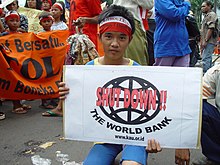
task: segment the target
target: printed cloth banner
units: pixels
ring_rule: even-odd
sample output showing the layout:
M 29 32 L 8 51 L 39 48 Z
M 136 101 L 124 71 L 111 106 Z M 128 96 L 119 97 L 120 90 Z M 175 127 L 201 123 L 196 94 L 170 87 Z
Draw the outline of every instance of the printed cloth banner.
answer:
M 64 59 L 66 55 L 67 43 L 67 39 L 70 31 L 52 31 L 50 32 L 44 32 L 37 35 L 33 33 L 12 34 L 0 38 L 0 59 L 1 63 L 0 72 L 0 98 L 13 99 L 28 99 L 45 98 L 58 97 L 58 83 L 61 79 L 62 72 L 62 68 L 64 63 Z
M 64 79 L 66 86 L 70 88 L 70 92 L 67 96 L 64 107 L 64 130 L 65 138 L 75 140 L 136 145 L 147 146 L 147 140 L 153 138 L 159 141 L 162 147 L 171 148 L 197 148 L 199 144 L 201 124 L 201 82 L 202 72 L 201 68 L 162 67 L 130 66 L 90 66 L 65 66 L 64 73 Z
M 39 20 L 38 16 L 44 11 L 29 8 L 23 7 L 19 7 L 18 9 L 18 13 L 23 14 L 28 18 L 28 32 L 32 32 L 37 33 L 42 31 L 42 27 L 39 23 Z

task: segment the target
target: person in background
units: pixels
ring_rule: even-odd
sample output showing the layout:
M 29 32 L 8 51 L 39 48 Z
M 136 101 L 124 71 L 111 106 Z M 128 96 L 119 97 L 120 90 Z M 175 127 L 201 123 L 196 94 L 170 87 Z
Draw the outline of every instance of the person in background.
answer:
M 30 8 L 34 9 L 41 10 L 41 0 L 26 0 L 25 6 L 24 7 Z
M 150 29 L 146 30 L 147 41 L 148 47 L 149 65 L 150 66 L 152 66 L 154 63 L 155 62 L 154 57 L 154 32 L 156 27 L 155 20 L 155 8 L 153 7 L 152 9 L 148 11 L 147 16 L 147 17 L 149 28 Z
M 62 1 L 58 1 L 53 5 L 51 9 L 51 13 L 54 19 L 54 21 L 51 27 L 51 30 L 67 30 L 68 28 L 68 27 L 65 23 L 65 7 L 63 2 Z M 48 109 L 52 109 L 48 107 L 54 106 L 55 108 L 51 110 L 45 111 L 47 112 L 42 113 L 42 116 L 49 117 L 61 117 L 63 114 L 62 110 L 61 101 L 58 101 L 58 105 L 56 102 L 57 102 L 56 99 L 51 99 L 48 104 L 48 100 L 45 100 L 45 104 L 44 108 Z M 43 100 L 42 105 L 44 102 Z
M 43 27 L 43 31 L 41 32 L 44 32 L 51 31 L 51 27 L 54 21 L 54 19 L 51 13 L 49 12 L 43 11 L 45 12 L 42 12 L 39 16 L 39 22 L 40 20 L 39 24 Z M 50 99 L 41 99 L 41 105 L 38 107 L 46 109 L 51 109 L 55 108 L 55 105 L 54 105 L 52 100 Z
M 121 0 L 113 0 L 113 4 L 123 6 L 129 10 L 133 15 L 135 19 L 135 34 L 134 32 L 133 38 L 126 51 L 125 56 L 126 57 L 130 58 L 135 61 L 142 65 L 149 65 L 149 59 L 147 47 L 147 43 L 146 30 L 148 30 L 149 29 L 147 20 L 147 16 L 148 10 L 152 9 L 152 8 L 154 5 L 154 1 L 152 0 L 140 0 L 136 1 L 132 0 L 125 0 L 127 1 Z
M 155 61 L 154 66 L 163 66 L 184 67 L 188 67 L 189 63 L 191 50 L 189 46 L 189 42 L 188 38 L 189 38 L 185 23 L 185 17 L 188 15 L 191 5 L 189 1 L 175 0 L 176 1 L 170 0 L 155 0 L 155 16 L 156 28 L 154 34 L 154 53 Z M 188 149 L 175 149 L 175 163 L 179 165 L 186 164 L 188 165 L 190 160 L 190 154 Z
M 84 1 L 76 0 L 71 0 L 70 3 L 69 27 L 70 35 L 76 33 L 75 29 L 77 25 L 80 28 L 82 28 L 83 33 L 87 35 L 88 35 L 89 38 L 96 46 L 97 49 L 97 25 L 98 15 L 101 11 L 101 4 L 100 0 L 94 0 L 90 2 L 94 5 L 88 5 L 87 1 L 83 0 Z M 63 115 L 62 106 L 61 100 L 60 102 L 59 100 L 58 104 L 55 109 L 48 111 L 47 111 L 41 115 L 46 116 L 57 116 L 59 117 Z
M 12 35 L 16 33 L 22 33 L 18 30 L 20 26 L 20 16 L 16 11 L 12 10 L 6 13 L 5 20 L 6 25 L 7 23 L 8 29 L 6 29 L 6 33 L 3 34 L 6 35 L 10 35 L 8 34 Z M 13 108 L 12 112 L 18 114 L 22 114 L 27 113 L 30 108 L 31 110 L 31 106 L 30 105 L 22 104 L 20 100 L 14 100 L 12 101 L 13 103 Z
M 66 23 L 69 28 L 69 17 L 70 13 L 69 15 L 70 9 L 70 0 L 65 0 L 65 11 Z
M 2 8 L 1 8 L 0 6 L 0 18 L 5 16 L 5 12 L 2 6 Z
M 99 0 L 90 0 L 89 5 L 87 0 L 71 0 L 70 3 L 70 10 L 69 25 L 70 35 L 74 34 L 77 32 L 75 30 L 76 26 L 77 26 L 82 29 L 83 33 L 84 34 L 88 35 L 89 39 L 95 44 L 97 50 L 98 46 L 97 39 L 98 38 L 97 31 L 98 16 L 101 12 L 102 11 L 101 6 L 101 1 Z
M 52 5 L 52 1 L 50 0 L 42 0 L 41 10 L 49 12 L 50 10 Z
M 30 8 L 34 9 L 41 10 L 41 1 L 39 0 L 26 0 L 25 6 L 24 7 Z
M 65 8 L 68 10 L 70 10 L 70 0 L 65 0 Z
M 192 24 L 194 24 L 194 28 L 195 29 L 191 28 L 190 27 L 191 31 L 188 31 L 189 36 L 189 45 L 192 52 L 190 54 L 190 62 L 189 66 L 192 67 L 193 67 L 197 64 L 198 60 L 201 60 L 200 52 L 199 48 L 200 34 L 200 30 L 197 24 L 196 19 L 193 12 L 190 9 L 188 16 L 186 18 L 186 26 L 189 26 L 190 21 L 191 22 L 195 22 Z M 187 30 L 190 28 L 188 27 L 187 29 Z
M 43 27 L 43 32 L 50 31 L 51 31 L 51 27 L 54 21 L 54 18 L 53 18 L 51 13 L 45 11 L 43 12 L 39 15 L 39 22 L 40 20 L 39 24 Z
M 219 165 L 220 163 L 220 133 L 219 129 L 220 123 L 220 64 L 217 64 L 211 68 L 204 74 L 203 81 L 203 101 L 202 118 L 202 122 L 201 141 L 202 153 L 206 156 L 204 157 L 203 155 L 202 159 L 196 161 L 191 164 L 196 165 Z M 207 99 L 215 99 L 215 106 L 207 102 Z
M 20 32 L 28 32 L 28 19 L 25 15 L 21 14 L 19 14 L 20 16 L 20 26 L 17 30 Z M 15 0 L 14 1 L 7 5 L 6 4 L 6 9 L 9 11 L 13 11 L 11 10 L 17 11 L 18 7 L 19 8 L 18 2 L 19 1 Z M 5 29 L 7 30 L 8 28 L 8 26 L 5 22 L 4 18 L 5 17 L 1 18 L 1 20 Z
M 64 2 L 61 1 L 57 1 L 51 8 L 51 9 L 50 13 L 51 12 L 54 19 L 53 26 L 52 24 L 51 30 L 67 30 L 68 28 L 68 27 L 65 22 L 66 22 L 65 13 L 65 6 Z
M 0 120 L 6 119 L 5 118 L 5 113 L 0 111 Z M 5 30 L 3 25 L 1 21 L 0 22 L 0 33 L 1 33 Z M 0 106 L 2 106 L 3 99 L 1 97 L 0 100 Z M 0 7 L 0 15 L 2 15 L 3 11 Z
M 213 5 L 211 1 L 205 1 L 202 3 L 201 10 L 203 14 L 204 12 L 204 17 L 201 24 L 201 36 L 200 47 L 202 56 L 203 72 L 204 74 L 212 65 L 212 55 L 214 51 L 214 49 L 218 39 L 218 32 L 216 31 L 218 24 L 218 17 L 215 12 L 212 11 Z
M 135 30 L 134 19 L 131 13 L 124 7 L 115 5 L 111 5 L 110 7 L 103 11 L 100 15 L 98 20 L 100 28 L 100 39 L 104 49 L 105 55 L 89 62 L 87 65 L 122 65 L 135 66 L 140 65 L 133 60 L 124 57 L 125 50 L 126 50 L 132 38 L 132 34 L 133 34 Z M 138 146 L 130 145 L 98 143 L 93 146 L 88 155 L 83 162 L 83 165 L 111 165 L 114 161 L 117 155 L 122 151 L 121 165 L 146 165 L 147 157 L 149 152 L 160 152 L 161 150 L 160 144 L 154 140 L 149 140 L 148 143 L 149 144 L 147 148 L 143 146 Z M 65 99 L 65 96 L 69 91 L 64 82 L 60 83 L 59 92 L 61 96 L 60 99 Z
M 1 20 L 0 22 L 0 32 L 1 34 L 4 30 L 5 31 L 4 25 L 3 24 Z M 0 8 L 0 19 L 4 13 L 3 9 Z

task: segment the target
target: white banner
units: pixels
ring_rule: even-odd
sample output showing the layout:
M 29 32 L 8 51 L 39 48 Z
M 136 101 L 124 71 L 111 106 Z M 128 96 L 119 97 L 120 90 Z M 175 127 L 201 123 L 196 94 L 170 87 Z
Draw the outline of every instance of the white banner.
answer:
M 64 130 L 65 138 L 75 140 L 112 143 L 125 144 L 129 144 L 147 146 L 147 140 L 153 138 L 159 141 L 162 147 L 171 148 L 197 148 L 199 144 L 201 124 L 201 82 L 202 72 L 201 68 L 164 67 L 128 66 L 66 66 L 64 76 L 64 80 L 70 89 L 70 93 L 65 101 L 64 108 Z

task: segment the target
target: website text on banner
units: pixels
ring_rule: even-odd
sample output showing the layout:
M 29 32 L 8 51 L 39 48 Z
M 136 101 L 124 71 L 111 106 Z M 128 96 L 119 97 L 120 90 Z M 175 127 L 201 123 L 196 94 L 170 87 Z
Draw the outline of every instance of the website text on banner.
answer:
M 28 99 L 45 98 L 58 97 L 58 83 L 61 79 L 62 72 L 67 46 L 67 40 L 69 33 L 68 31 L 52 31 L 50 32 L 46 32 L 35 35 L 34 33 L 30 33 L 14 34 L 5 36 L 0 38 L 0 44 L 1 48 L 0 55 L 1 66 L 0 71 L 0 98 L 13 99 Z
M 161 67 L 131 66 L 66 66 L 65 71 L 65 79 L 66 85 L 71 89 L 65 101 L 64 124 L 64 130 L 65 138 L 76 140 L 100 142 L 126 144 L 141 145 L 146 146 L 148 139 L 154 138 L 159 141 L 162 147 L 175 148 L 197 148 L 199 143 L 200 135 L 201 93 L 201 82 L 202 72 L 201 68 Z

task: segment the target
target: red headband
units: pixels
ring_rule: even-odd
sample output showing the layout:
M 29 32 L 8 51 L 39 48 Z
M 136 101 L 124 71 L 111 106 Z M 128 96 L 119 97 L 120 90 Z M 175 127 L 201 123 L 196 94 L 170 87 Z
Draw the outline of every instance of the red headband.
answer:
M 62 11 L 63 9 L 62 5 L 59 3 L 55 3 L 52 7 L 58 8 L 58 9 Z
M 11 13 L 7 15 L 6 14 L 5 21 L 8 21 L 10 19 L 18 18 L 16 19 L 20 20 L 20 16 L 16 13 Z
M 132 35 L 132 29 L 130 24 L 128 20 L 120 16 L 111 16 L 113 17 L 109 17 L 102 21 L 99 26 L 100 26 L 100 34 L 102 34 L 106 32 L 120 32 L 125 34 L 129 36 L 130 39 Z
M 47 20 L 51 20 L 54 21 L 54 18 L 50 15 L 46 17 L 42 17 L 39 19 L 41 23 L 42 22 Z

